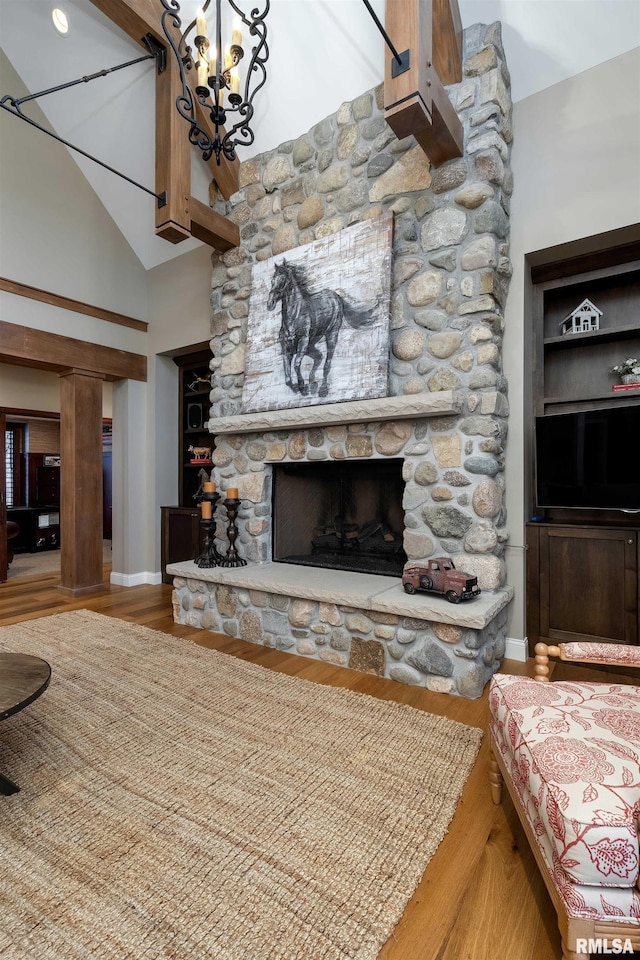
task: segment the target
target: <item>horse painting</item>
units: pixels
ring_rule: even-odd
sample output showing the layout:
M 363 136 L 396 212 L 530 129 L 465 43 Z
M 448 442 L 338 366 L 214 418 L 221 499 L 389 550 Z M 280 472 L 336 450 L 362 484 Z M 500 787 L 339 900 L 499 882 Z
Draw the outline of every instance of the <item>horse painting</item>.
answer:
M 283 260 L 275 265 L 273 277 L 266 308 L 272 312 L 280 302 L 282 317 L 279 336 L 286 386 L 302 396 L 315 395 L 326 397 L 329 390 L 328 382 L 333 358 L 342 324 L 345 320 L 352 328 L 357 329 L 373 324 L 377 318 L 378 301 L 371 306 L 354 306 L 341 295 L 330 289 L 323 289 L 313 293 L 310 289 L 304 268 Z M 305 357 L 311 358 L 312 364 L 306 380 L 302 366 Z M 317 370 L 323 362 L 322 377 L 319 385 L 316 378 Z M 324 364 L 323 354 L 319 347 L 320 341 L 324 341 Z
M 250 300 L 247 311 L 246 344 L 242 344 L 240 329 L 231 330 L 221 363 L 229 384 L 242 373 L 242 410 L 247 413 L 305 407 L 385 397 L 389 388 L 391 277 L 394 214 L 390 211 L 272 257 L 260 259 L 251 268 Z M 240 309 L 235 323 L 240 325 Z

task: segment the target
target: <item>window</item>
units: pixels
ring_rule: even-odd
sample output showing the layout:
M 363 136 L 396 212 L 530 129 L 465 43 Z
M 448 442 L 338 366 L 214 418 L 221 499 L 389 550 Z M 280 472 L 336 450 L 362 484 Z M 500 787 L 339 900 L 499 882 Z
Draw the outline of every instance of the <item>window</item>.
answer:
M 7 507 L 12 507 L 14 503 L 14 430 L 8 429 L 5 434 L 5 463 L 6 485 L 6 501 Z
M 8 508 L 24 505 L 25 501 L 24 481 L 22 475 L 22 454 L 24 450 L 25 440 L 25 425 L 21 423 L 7 423 L 5 434 L 5 471 L 6 493 L 6 504 Z

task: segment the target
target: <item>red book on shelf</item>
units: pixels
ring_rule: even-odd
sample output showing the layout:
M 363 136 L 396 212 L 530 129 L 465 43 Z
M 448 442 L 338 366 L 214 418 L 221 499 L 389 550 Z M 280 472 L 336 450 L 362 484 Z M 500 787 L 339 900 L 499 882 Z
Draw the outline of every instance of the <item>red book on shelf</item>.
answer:
M 625 384 L 617 384 L 612 386 L 612 390 L 615 392 L 640 389 L 640 381 L 635 383 Z

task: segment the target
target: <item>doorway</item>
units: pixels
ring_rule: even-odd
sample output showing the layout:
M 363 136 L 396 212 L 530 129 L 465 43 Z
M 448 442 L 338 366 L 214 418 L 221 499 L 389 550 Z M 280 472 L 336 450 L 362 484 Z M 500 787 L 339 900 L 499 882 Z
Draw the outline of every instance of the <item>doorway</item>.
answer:
M 7 558 L 6 569 L 0 571 L 0 582 L 47 574 L 60 574 L 61 564 L 60 507 L 60 401 L 59 377 L 55 372 L 3 363 L 0 367 L 0 408 L 7 423 L 2 425 L 1 435 L 6 447 L 3 457 L 2 479 L 6 487 L 4 521 L 11 525 L 11 550 L 7 550 L 7 534 L 1 531 Z M 112 419 L 111 384 L 103 384 L 103 462 L 102 467 L 104 495 L 102 517 L 103 563 L 111 563 L 112 499 Z

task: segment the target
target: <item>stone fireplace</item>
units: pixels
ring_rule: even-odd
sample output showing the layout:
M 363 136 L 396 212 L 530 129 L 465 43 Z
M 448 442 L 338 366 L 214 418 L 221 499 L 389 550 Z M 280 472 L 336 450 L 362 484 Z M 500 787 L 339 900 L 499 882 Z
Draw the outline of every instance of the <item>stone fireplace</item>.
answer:
M 499 25 L 477 25 L 465 32 L 464 81 L 448 91 L 465 127 L 465 155 L 434 170 L 412 138 L 398 142 L 382 116 L 379 89 L 362 95 L 298 139 L 241 165 L 241 188 L 224 211 L 241 226 L 241 246 L 218 257 L 213 267 L 212 378 L 210 431 L 215 435 L 214 472 L 219 488 L 238 487 L 241 500 L 238 546 L 249 564 L 244 568 L 201 570 L 192 563 L 174 564 L 174 615 L 178 621 L 441 691 L 477 697 L 504 655 L 506 611 L 512 592 L 504 583 L 505 530 L 503 464 L 508 415 L 507 386 L 501 371 L 503 311 L 509 280 L 510 96 Z M 390 365 L 387 397 L 253 413 L 243 412 L 242 395 L 252 264 L 388 211 L 394 214 Z M 478 577 L 482 596 L 457 606 L 431 594 L 405 595 L 399 581 L 403 563 L 450 555 L 459 567 Z M 219 508 L 219 537 L 224 543 L 224 525 Z
M 272 468 L 273 492 L 272 522 L 274 531 L 272 558 L 276 561 L 400 577 L 407 559 L 403 546 L 404 516 L 402 505 L 404 482 L 402 476 L 403 460 L 395 458 L 377 458 L 364 461 L 358 459 L 328 460 L 315 463 L 294 463 L 274 464 Z

